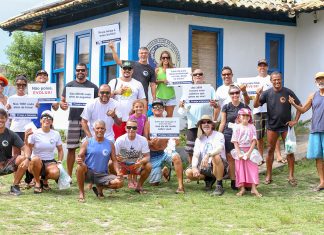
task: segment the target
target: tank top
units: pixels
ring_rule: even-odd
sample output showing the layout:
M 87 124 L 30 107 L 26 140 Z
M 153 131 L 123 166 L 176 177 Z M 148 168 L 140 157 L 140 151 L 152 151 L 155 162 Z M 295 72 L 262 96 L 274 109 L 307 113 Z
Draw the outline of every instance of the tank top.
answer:
M 96 141 L 94 137 L 90 137 L 92 138 L 88 138 L 88 143 L 86 155 L 85 159 L 85 163 L 89 169 L 90 169 L 98 173 L 108 173 L 108 163 L 110 158 L 111 152 L 111 143 L 108 139 L 104 138 L 104 141 L 100 143 Z
M 156 97 L 160 99 L 170 99 L 175 98 L 175 91 L 173 87 L 169 87 L 164 83 L 159 83 L 157 87 L 156 93 Z M 157 76 L 156 80 L 158 81 L 165 80 L 166 78 L 166 72 L 164 72 L 162 67 L 159 67 L 157 74 Z
M 312 110 L 313 112 L 311 126 L 311 133 L 320 132 L 324 132 L 324 96 L 322 96 L 320 95 L 320 91 L 316 91 L 318 92 L 315 92 L 312 102 Z

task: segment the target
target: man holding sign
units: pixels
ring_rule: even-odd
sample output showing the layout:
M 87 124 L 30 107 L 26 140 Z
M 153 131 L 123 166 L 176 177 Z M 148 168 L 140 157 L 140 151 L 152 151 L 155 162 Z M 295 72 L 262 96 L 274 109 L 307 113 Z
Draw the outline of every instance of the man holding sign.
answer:
M 154 186 L 159 185 L 159 184 L 163 175 L 168 182 L 170 179 L 171 168 L 171 164 L 173 163 L 175 170 L 178 182 L 178 188 L 175 193 L 184 193 L 183 176 L 183 170 L 181 158 L 179 154 L 174 150 L 169 151 L 165 151 L 167 148 L 169 143 L 169 139 L 151 138 L 150 135 L 150 121 L 148 120 L 145 125 L 144 130 L 144 135 L 148 140 L 150 150 L 151 157 L 150 161 L 152 165 L 152 170 L 149 179 L 150 183 Z M 162 118 L 163 116 L 164 105 L 163 102 L 157 100 L 152 103 L 153 117 L 150 118 Z M 170 168 L 165 167 L 161 170 L 162 166 L 165 161 L 168 164 Z
M 81 114 L 84 108 L 72 108 L 71 106 L 68 120 L 69 120 L 68 132 L 67 137 L 67 147 L 68 151 L 67 158 L 67 165 L 68 175 L 72 176 L 73 167 L 75 160 L 75 151 L 79 146 L 80 139 L 85 137 L 81 124 Z M 90 88 L 94 89 L 94 98 L 97 98 L 98 94 L 98 87 L 87 79 L 87 67 L 84 63 L 80 63 L 76 65 L 76 79 L 68 83 L 64 88 L 61 99 L 60 105 L 61 109 L 66 110 L 69 108 L 66 97 L 66 87 Z

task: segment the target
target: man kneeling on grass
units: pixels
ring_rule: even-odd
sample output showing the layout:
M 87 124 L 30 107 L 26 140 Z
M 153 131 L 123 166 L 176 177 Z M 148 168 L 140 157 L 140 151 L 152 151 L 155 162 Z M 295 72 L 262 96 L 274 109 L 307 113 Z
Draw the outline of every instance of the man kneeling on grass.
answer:
M 192 163 L 192 167 L 186 170 L 186 175 L 188 179 L 193 180 L 197 180 L 204 179 L 206 184 L 205 190 L 208 191 L 212 189 L 212 185 L 217 181 L 216 190 L 211 194 L 214 196 L 221 196 L 224 192 L 222 181 L 224 175 L 226 171 L 228 164 L 226 160 L 225 149 L 224 145 L 225 141 L 223 134 L 214 130 L 215 127 L 211 117 L 208 115 L 203 115 L 200 120 L 197 124 L 199 132 L 202 132 L 201 136 L 198 136 L 195 142 Z
M 117 161 L 115 154 L 115 148 L 113 143 L 104 137 L 105 132 L 106 130 L 105 126 L 105 122 L 101 120 L 97 120 L 93 125 L 95 136 L 87 139 L 82 143 L 79 154 L 76 160 L 78 164 L 76 174 L 78 183 L 79 191 L 79 202 L 85 202 L 84 185 L 85 181 L 92 184 L 94 184 L 97 186 L 92 188 L 98 198 L 104 198 L 103 189 L 109 188 L 114 189 L 123 187 L 123 176 L 119 172 Z M 108 174 L 108 164 L 110 159 L 111 159 L 115 172 L 117 172 L 117 177 L 116 175 Z
M 19 196 L 21 193 L 19 186 L 19 183 L 26 171 L 28 167 L 30 159 L 26 157 L 29 153 L 29 149 L 24 145 L 24 143 L 18 135 L 14 132 L 5 127 L 8 117 L 7 113 L 4 109 L 0 109 L 0 176 L 10 174 L 15 172 L 14 176 L 14 180 L 13 184 L 10 189 L 10 194 L 17 196 Z M 24 155 L 12 156 L 12 149 L 13 145 L 19 149 L 24 152 Z

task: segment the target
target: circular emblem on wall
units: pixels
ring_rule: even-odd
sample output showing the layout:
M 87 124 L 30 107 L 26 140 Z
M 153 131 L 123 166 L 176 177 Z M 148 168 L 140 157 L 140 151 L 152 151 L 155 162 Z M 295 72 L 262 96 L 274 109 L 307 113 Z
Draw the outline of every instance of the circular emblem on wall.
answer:
M 172 59 L 172 63 L 173 61 L 175 67 L 180 67 L 181 62 L 180 55 L 178 48 L 170 40 L 163 38 L 157 38 L 148 43 L 147 47 L 149 50 L 149 63 L 154 69 L 160 60 L 160 56 L 163 51 L 168 51 L 171 55 Z
M 280 101 L 281 103 L 285 103 L 286 102 L 286 98 L 284 97 L 280 97 Z
M 7 140 L 3 140 L 2 142 L 2 146 L 5 147 L 6 147 L 10 144 L 9 143 Z
M 102 153 L 104 156 L 108 156 L 109 152 L 107 149 L 104 149 L 102 152 Z

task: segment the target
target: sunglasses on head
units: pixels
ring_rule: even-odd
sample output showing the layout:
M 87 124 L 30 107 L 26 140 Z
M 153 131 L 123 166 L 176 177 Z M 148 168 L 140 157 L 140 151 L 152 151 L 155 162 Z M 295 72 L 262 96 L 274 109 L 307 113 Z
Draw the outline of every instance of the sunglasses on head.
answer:
M 233 95 L 235 94 L 238 95 L 240 94 L 240 91 L 235 91 L 237 92 L 231 92 L 228 94 Z
M 137 130 L 137 126 L 127 126 L 125 127 L 129 130 L 132 129 L 133 130 Z
M 108 95 L 112 92 L 108 91 L 100 91 L 100 94 L 103 95 Z
M 201 121 L 201 124 L 212 124 L 213 122 L 209 120 L 205 120 Z
M 85 72 L 87 70 L 85 69 L 76 69 L 76 72 Z
M 193 76 L 199 76 L 197 75 L 202 76 L 203 76 L 203 73 L 194 73 Z

